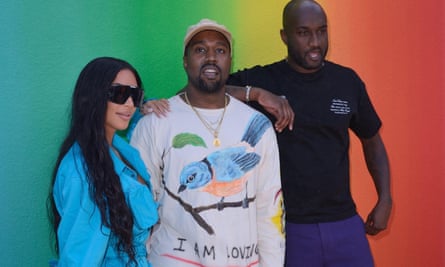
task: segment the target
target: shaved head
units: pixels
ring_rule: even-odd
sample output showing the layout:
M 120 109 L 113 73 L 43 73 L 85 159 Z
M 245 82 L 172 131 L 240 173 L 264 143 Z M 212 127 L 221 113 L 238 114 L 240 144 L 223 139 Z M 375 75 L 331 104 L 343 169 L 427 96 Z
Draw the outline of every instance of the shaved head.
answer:
M 289 2 L 288 2 L 283 11 L 282 21 L 284 30 L 288 30 L 291 25 L 293 25 L 293 22 L 300 16 L 302 11 L 308 9 L 317 10 L 322 13 L 326 19 L 326 15 L 323 9 L 320 4 L 319 5 L 316 1 L 310 0 L 293 0 Z
M 290 66 L 300 72 L 308 73 L 317 71 L 322 68 L 328 49 L 328 44 L 327 21 L 326 15 L 322 7 L 316 2 L 312 0 L 291 0 L 285 7 L 283 11 L 283 28 L 280 32 L 281 38 L 287 47 L 288 55 L 287 59 Z

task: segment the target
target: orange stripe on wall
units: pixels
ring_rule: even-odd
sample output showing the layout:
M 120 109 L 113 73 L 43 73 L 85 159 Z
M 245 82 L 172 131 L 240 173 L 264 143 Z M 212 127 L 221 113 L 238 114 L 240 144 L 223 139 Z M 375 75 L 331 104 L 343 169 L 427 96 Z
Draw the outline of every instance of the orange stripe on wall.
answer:
M 445 233 L 443 229 L 444 220 L 445 166 L 444 116 L 445 88 L 443 69 L 445 64 L 444 25 L 444 6 L 442 1 L 389 1 L 377 4 L 373 1 L 322 1 L 328 13 L 330 26 L 331 49 L 329 57 L 334 60 L 353 67 L 365 81 L 384 124 L 382 132 L 390 157 L 393 177 L 394 211 L 389 231 L 379 237 L 369 238 L 376 260 L 377 266 L 443 266 L 445 262 L 444 253 Z M 375 193 L 369 188 L 368 177 L 357 141 L 353 146 L 353 191 L 361 214 L 366 217 L 375 202 Z

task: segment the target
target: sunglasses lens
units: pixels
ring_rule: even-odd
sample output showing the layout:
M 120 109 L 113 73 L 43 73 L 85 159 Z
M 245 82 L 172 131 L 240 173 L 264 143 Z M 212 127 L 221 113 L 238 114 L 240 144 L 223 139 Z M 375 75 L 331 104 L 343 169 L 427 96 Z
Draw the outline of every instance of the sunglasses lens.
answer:
M 119 104 L 124 104 L 128 98 L 129 96 L 129 88 L 125 86 L 112 86 L 110 89 L 109 100 L 114 103 Z
M 138 107 L 141 103 L 143 96 L 143 90 L 139 88 L 135 87 L 128 86 L 122 85 L 113 85 L 109 90 L 109 100 L 114 103 L 119 104 L 124 104 L 131 95 L 134 105 L 134 106 Z
M 141 106 L 143 99 L 143 93 L 144 93 L 142 89 L 138 88 L 136 89 L 138 90 L 133 90 L 132 98 L 134 103 L 134 106 L 138 107 Z

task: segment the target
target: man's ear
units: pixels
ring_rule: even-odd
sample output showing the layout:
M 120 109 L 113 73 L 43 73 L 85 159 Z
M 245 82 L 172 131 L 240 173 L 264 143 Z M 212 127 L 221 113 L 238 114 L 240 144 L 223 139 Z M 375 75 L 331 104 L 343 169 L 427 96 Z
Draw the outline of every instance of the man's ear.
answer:
M 281 39 L 284 43 L 287 47 L 288 39 L 287 41 L 287 36 L 283 28 L 282 30 L 281 28 L 280 33 Z

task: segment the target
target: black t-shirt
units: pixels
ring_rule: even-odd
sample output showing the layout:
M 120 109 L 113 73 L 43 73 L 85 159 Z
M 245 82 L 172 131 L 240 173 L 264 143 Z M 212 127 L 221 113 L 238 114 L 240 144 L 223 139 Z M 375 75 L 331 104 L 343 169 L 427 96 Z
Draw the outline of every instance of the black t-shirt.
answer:
M 285 130 L 277 135 L 280 153 L 282 184 L 286 211 L 286 220 L 293 223 L 312 223 L 336 221 L 350 217 L 356 214 L 356 209 L 350 192 L 349 161 L 349 128 L 360 138 L 369 138 L 375 135 L 381 126 L 381 122 L 370 101 L 363 82 L 354 71 L 331 62 L 325 62 L 324 67 L 315 73 L 304 74 L 294 71 L 284 60 L 265 66 L 258 66 L 235 73 L 230 76 L 228 84 L 235 85 L 249 85 L 264 88 L 278 95 L 286 96 L 295 113 L 295 119 L 293 131 Z M 252 105 L 261 111 L 266 112 L 257 105 Z M 268 114 L 269 118 L 274 119 Z

